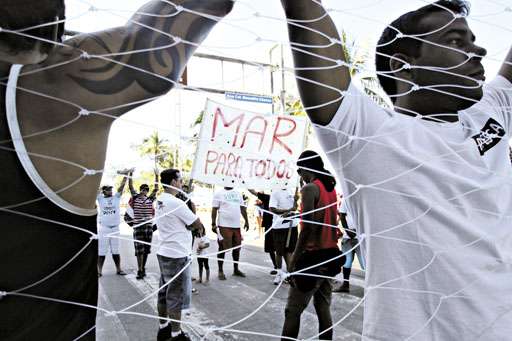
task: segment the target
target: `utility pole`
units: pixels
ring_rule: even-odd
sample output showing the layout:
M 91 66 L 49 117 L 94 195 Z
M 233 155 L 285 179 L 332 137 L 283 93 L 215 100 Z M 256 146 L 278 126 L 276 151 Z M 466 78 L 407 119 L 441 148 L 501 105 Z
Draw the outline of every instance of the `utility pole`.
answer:
M 282 115 L 284 115 L 286 110 L 285 104 L 286 100 L 285 98 L 286 94 L 285 85 L 285 78 L 284 61 L 283 44 L 280 44 L 281 62 L 281 97 Z

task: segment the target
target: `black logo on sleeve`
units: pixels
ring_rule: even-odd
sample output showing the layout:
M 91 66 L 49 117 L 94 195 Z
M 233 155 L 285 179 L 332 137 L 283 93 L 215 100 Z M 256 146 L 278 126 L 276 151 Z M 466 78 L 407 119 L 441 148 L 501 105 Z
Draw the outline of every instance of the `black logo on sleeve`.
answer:
M 494 119 L 490 118 L 481 130 L 479 134 L 472 136 L 476 143 L 481 156 L 483 156 L 486 152 L 492 148 L 501 141 L 502 137 L 505 135 L 505 131 L 503 127 Z

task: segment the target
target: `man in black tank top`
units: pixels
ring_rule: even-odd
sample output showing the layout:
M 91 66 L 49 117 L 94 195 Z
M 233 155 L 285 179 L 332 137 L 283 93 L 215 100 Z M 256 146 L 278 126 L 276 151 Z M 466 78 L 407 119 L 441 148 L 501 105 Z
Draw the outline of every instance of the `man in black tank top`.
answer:
M 173 0 L 176 6 L 160 1 L 150 1 L 136 12 L 155 15 L 135 14 L 126 25 L 101 32 L 77 36 L 60 44 L 64 31 L 64 0 L 4 0 L 0 17 L 0 101 L 6 103 L 7 79 L 14 64 L 25 64 L 18 77 L 10 77 L 16 86 L 15 97 L 11 92 L 10 121 L 7 125 L 7 106 L 0 105 L 0 164 L 2 168 L 0 180 L 3 190 L 0 196 L 0 218 L 2 230 L 0 241 L 0 340 L 94 340 L 97 299 L 97 279 L 96 268 L 97 254 L 95 202 L 95 193 L 100 184 L 101 173 L 93 170 L 103 170 L 109 129 L 114 120 L 94 113 L 98 111 L 118 117 L 148 100 L 167 93 L 179 79 L 191 55 L 217 22 L 207 16 L 221 18 L 230 12 L 234 2 L 228 0 Z M 154 50 L 150 52 L 128 54 L 105 59 L 96 56 L 126 52 L 132 50 Z M 19 136 L 11 136 L 13 126 L 19 127 Z M 29 27 L 37 27 L 18 34 L 12 32 Z M 20 142 L 27 152 L 19 149 Z

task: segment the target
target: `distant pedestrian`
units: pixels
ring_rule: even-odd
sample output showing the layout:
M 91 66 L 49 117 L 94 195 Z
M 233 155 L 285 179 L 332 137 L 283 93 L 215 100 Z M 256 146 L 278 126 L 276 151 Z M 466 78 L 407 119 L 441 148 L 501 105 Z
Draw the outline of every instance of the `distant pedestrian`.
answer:
M 205 271 L 205 281 L 204 283 L 208 283 L 210 278 L 210 271 L 209 262 L 208 258 L 202 257 L 207 251 L 210 245 L 209 239 L 204 235 L 198 239 L 197 243 L 196 252 L 198 264 L 198 272 L 199 274 L 198 283 L 203 283 L 203 270 Z
M 129 172 L 125 170 L 117 173 L 123 175 L 123 179 L 115 194 L 112 192 L 113 187 L 109 185 L 102 186 L 101 191 L 97 196 L 98 212 L 98 259 L 97 263 L 98 277 L 102 277 L 102 271 L 106 256 L 106 255 L 110 249 L 116 268 L 116 273 L 119 275 L 127 275 L 122 269 L 119 248 L 119 239 L 111 236 L 119 234 L 119 226 L 121 221 L 120 212 L 120 200 L 127 180 L 126 176 Z
M 342 243 L 342 253 L 345 254 L 346 260 L 343 266 L 343 282 L 339 287 L 334 288 L 334 292 L 350 292 L 350 285 L 349 281 L 353 262 L 356 254 L 360 265 L 363 270 L 365 269 L 365 264 L 364 257 L 362 253 L 362 249 L 359 244 L 353 219 L 351 214 L 349 214 L 348 209 L 347 200 L 343 199 L 339 209 L 339 215 L 340 221 L 345 233 L 343 234 Z
M 138 269 L 136 279 L 143 279 L 146 275 L 145 267 L 149 253 L 151 252 L 151 246 L 153 230 L 153 224 L 154 210 L 153 203 L 156 197 L 158 190 L 158 173 L 155 168 L 155 178 L 153 191 L 148 195 L 150 189 L 147 184 L 142 184 L 139 188 L 139 192 L 136 192 L 133 186 L 133 169 L 129 174 L 129 188 L 132 196 L 133 212 L 134 216 L 133 223 L 134 231 L 133 231 L 135 254 L 137 261 Z
M 179 169 L 166 169 L 161 174 L 161 182 L 165 191 L 157 198 L 156 218 L 160 236 L 157 255 L 160 271 L 160 290 L 158 294 L 158 313 L 161 318 L 157 340 L 181 340 L 186 341 L 191 339 L 182 331 L 181 324 L 182 310 L 190 308 L 192 288 L 190 267 L 192 248 L 192 236 L 191 231 L 197 231 L 204 235 L 204 227 L 200 220 L 189 208 L 184 202 L 176 197 L 182 187 L 182 179 Z M 173 319 L 170 323 L 166 318 Z
M 224 250 L 228 250 L 233 248 L 232 253 L 234 270 L 232 275 L 242 277 L 246 277 L 245 273 L 239 270 L 240 248 L 242 237 L 240 229 L 240 219 L 242 216 L 245 222 L 244 227 L 245 231 L 249 231 L 249 224 L 246 207 L 242 195 L 237 191 L 230 187 L 226 187 L 214 194 L 211 217 L 212 219 L 212 230 L 217 234 L 217 227 L 222 238 L 219 238 L 218 270 L 218 277 L 221 281 L 226 279 L 223 269 L 225 254 Z
M 290 264 L 292 254 L 296 246 L 298 235 L 298 231 L 297 227 L 299 219 L 287 219 L 286 217 L 294 215 L 297 208 L 298 193 L 293 194 L 286 188 L 273 190 L 270 197 L 269 206 L 271 212 L 274 213 L 272 228 L 271 232 L 273 236 L 274 248 L 276 255 L 276 263 L 278 271 L 274 279 L 274 284 L 276 285 L 280 283 L 282 279 L 282 264 L 284 258 L 287 268 Z
M 277 265 L 272 232 L 270 229 L 272 225 L 273 220 L 273 216 L 270 212 L 269 207 L 270 195 L 262 191 L 257 192 L 257 191 L 250 189 L 249 192 L 254 195 L 260 200 L 262 204 L 260 209 L 263 213 L 262 221 L 262 225 L 264 229 L 264 252 L 268 253 L 273 265 L 273 269 L 270 273 L 271 275 L 275 275 L 278 273 L 277 269 L 278 269 Z
M 317 153 L 312 151 L 303 151 L 297 163 L 299 175 L 306 184 L 301 190 L 301 231 L 289 268 L 290 272 L 311 268 L 303 271 L 310 275 L 317 275 L 333 277 L 340 272 L 344 260 L 338 247 L 338 239 L 341 233 L 337 227 L 337 197 L 335 189 L 335 180 L 324 167 L 323 161 Z M 319 338 L 331 340 L 333 336 L 330 308 L 332 290 L 330 279 L 322 277 L 304 276 L 297 274 L 292 277 L 292 281 L 285 310 L 285 320 L 282 335 L 289 338 L 297 338 L 300 328 L 301 315 L 308 305 L 312 297 L 319 324 Z M 325 263 L 319 266 L 314 266 L 321 263 Z

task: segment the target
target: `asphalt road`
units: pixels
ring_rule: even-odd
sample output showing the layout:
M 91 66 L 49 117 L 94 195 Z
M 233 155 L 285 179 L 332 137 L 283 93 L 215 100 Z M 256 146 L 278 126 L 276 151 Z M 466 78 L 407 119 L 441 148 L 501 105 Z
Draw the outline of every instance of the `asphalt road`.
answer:
M 278 287 L 272 283 L 273 278 L 269 273 L 271 266 L 270 260 L 259 245 L 258 240 L 253 241 L 253 236 L 248 234 L 240 256 L 243 263 L 240 268 L 247 274 L 247 278 L 232 277 L 232 264 L 224 264 L 227 281 L 217 280 L 217 261 L 210 260 L 212 275 L 209 284 L 193 283 L 198 292 L 192 295 L 192 308 L 184 315 L 184 328 L 194 340 L 234 340 L 278 340 L 284 319 L 284 310 L 289 285 L 284 284 Z M 129 340 L 155 340 L 158 327 L 156 307 L 156 291 L 158 287 L 159 272 L 155 253 L 150 254 L 147 267 L 147 277 L 143 280 L 135 279 L 136 266 L 132 241 L 121 241 L 121 254 L 123 267 L 128 274 L 127 276 L 116 276 L 112 260 L 108 256 L 102 276 L 99 281 L 99 307 L 113 313 L 98 312 L 96 333 L 98 341 Z M 363 312 L 361 299 L 363 295 L 362 280 L 357 269 L 351 279 L 352 290 L 350 294 L 334 293 L 331 308 L 334 322 L 340 321 L 335 328 L 335 340 L 360 340 Z M 306 339 L 317 334 L 318 323 L 313 307 L 311 303 L 303 315 L 299 338 Z M 130 231 L 126 226 L 120 230 L 123 238 L 130 238 Z M 197 264 L 194 260 L 192 264 L 193 276 L 197 276 Z M 227 261 L 231 260 L 231 256 L 227 255 Z

